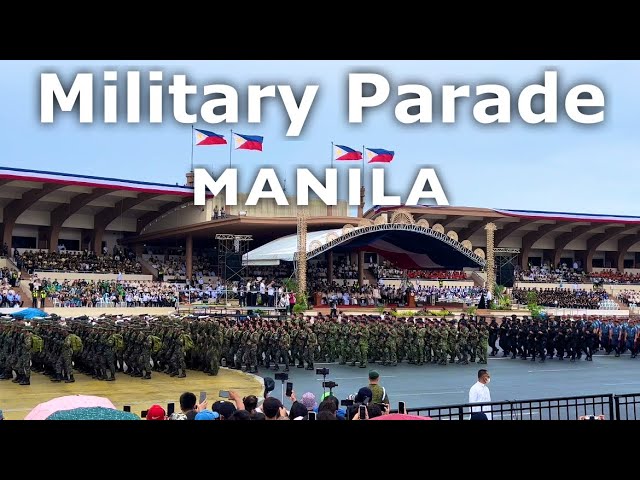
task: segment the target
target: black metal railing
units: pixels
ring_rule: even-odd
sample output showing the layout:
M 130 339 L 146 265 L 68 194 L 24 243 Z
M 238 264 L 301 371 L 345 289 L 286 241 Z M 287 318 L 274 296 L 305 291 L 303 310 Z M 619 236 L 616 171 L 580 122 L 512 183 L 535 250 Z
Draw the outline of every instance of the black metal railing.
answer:
M 619 417 L 616 415 L 618 403 L 614 401 L 614 395 L 610 394 L 525 400 L 517 400 L 486 403 L 451 405 L 428 407 L 407 408 L 407 414 L 425 416 L 439 420 L 467 420 L 471 418 L 472 413 L 479 412 L 485 413 L 488 417 L 494 420 L 577 420 L 581 417 L 591 415 L 595 416 L 604 415 L 606 419 L 615 419 Z M 640 417 L 640 394 L 626 396 L 623 404 L 625 411 L 633 412 L 634 418 L 637 413 Z
M 635 394 L 614 395 L 615 413 L 615 419 L 620 420 L 636 420 L 640 419 L 640 393 L 633 393 Z

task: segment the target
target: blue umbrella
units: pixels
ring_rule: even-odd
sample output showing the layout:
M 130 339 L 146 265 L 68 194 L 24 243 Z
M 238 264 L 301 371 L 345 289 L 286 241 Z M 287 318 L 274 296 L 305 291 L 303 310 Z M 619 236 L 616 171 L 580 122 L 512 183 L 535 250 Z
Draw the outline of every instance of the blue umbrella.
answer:
M 9 314 L 15 319 L 19 319 L 28 320 L 39 317 L 42 318 L 48 317 L 48 314 L 41 310 L 36 308 L 27 308 L 17 312 Z

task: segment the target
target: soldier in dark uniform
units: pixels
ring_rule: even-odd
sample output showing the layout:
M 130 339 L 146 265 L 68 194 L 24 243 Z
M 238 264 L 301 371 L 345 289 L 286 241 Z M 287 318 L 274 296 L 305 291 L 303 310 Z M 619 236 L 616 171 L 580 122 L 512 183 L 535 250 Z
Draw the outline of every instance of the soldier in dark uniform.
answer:
M 496 319 L 492 318 L 490 325 L 489 323 L 488 332 L 489 336 L 488 337 L 488 345 L 491 349 L 490 355 L 495 357 L 498 352 L 498 348 L 496 346 L 496 342 L 498 339 L 498 334 L 500 330 L 497 323 Z M 482 316 L 481 319 L 484 323 L 485 319 Z
M 307 327 L 307 340 L 304 351 L 304 359 L 307 363 L 306 370 L 314 370 L 315 353 L 317 349 L 318 345 L 318 341 L 316 335 L 310 327 Z

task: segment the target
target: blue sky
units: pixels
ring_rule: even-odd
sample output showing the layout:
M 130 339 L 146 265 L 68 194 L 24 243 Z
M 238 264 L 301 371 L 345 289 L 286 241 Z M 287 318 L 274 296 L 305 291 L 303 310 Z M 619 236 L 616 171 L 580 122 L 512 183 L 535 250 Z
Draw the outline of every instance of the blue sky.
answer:
M 640 215 L 635 195 L 640 174 L 639 96 L 640 61 L 379 61 L 223 61 L 179 62 L 5 61 L 0 64 L 0 124 L 3 140 L 2 166 L 48 170 L 169 183 L 183 183 L 191 159 L 191 127 L 174 121 L 170 103 L 165 100 L 165 118 L 161 125 L 119 123 L 115 125 L 103 125 L 98 106 L 94 125 L 81 125 L 76 113 L 57 112 L 54 125 L 40 125 L 39 75 L 43 72 L 56 72 L 65 80 L 72 80 L 76 72 L 94 72 L 100 88 L 104 69 L 117 69 L 123 80 L 128 69 L 163 70 L 166 85 L 172 74 L 183 73 L 202 90 L 202 85 L 220 83 L 235 86 L 240 98 L 240 124 L 196 125 L 228 136 L 230 128 L 241 133 L 265 136 L 264 152 L 233 151 L 233 165 L 240 169 L 240 191 L 248 189 L 258 167 L 275 166 L 292 193 L 295 166 L 309 166 L 314 170 L 329 166 L 331 141 L 357 148 L 364 144 L 396 151 L 395 160 L 386 166 L 388 193 L 406 195 L 414 181 L 414 172 L 421 167 L 435 167 L 451 205 L 577 212 Z M 497 82 L 510 88 L 513 100 L 525 85 L 540 82 L 546 68 L 558 71 L 560 96 L 577 83 L 593 83 L 604 90 L 606 102 L 604 123 L 593 126 L 577 125 L 560 112 L 558 124 L 529 125 L 519 119 L 515 110 L 509 125 L 479 125 L 472 117 L 474 85 Z M 421 83 L 432 89 L 437 100 L 441 84 L 470 84 L 473 96 L 460 102 L 455 125 L 442 125 L 436 105 L 432 124 L 403 125 L 394 118 L 398 84 Z M 278 98 L 269 100 L 263 106 L 262 124 L 247 124 L 246 92 L 248 84 L 291 84 L 298 98 L 306 84 L 321 85 L 301 136 L 287 139 L 288 118 Z M 391 95 L 385 105 L 366 113 L 362 125 L 349 124 L 347 114 L 348 73 L 367 72 L 384 74 L 391 84 Z M 223 169 L 229 162 L 227 147 L 195 147 L 194 165 Z M 339 165 L 346 178 L 346 169 L 360 163 Z M 200 107 L 202 96 L 189 106 Z

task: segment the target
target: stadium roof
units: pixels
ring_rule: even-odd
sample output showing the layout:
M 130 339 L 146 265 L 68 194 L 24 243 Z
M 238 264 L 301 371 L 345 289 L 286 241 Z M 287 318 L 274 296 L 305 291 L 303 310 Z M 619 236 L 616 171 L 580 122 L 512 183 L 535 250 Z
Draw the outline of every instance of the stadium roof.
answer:
M 352 230 L 327 230 L 307 233 L 307 258 L 312 258 L 330 250 L 342 253 L 364 250 L 380 254 L 401 268 L 417 269 L 440 268 L 457 270 L 462 268 L 484 266 L 484 260 L 462 246 L 456 241 L 438 232 L 416 225 L 403 225 L 384 224 L 359 227 Z M 297 251 L 297 235 L 288 235 L 257 248 L 244 255 L 243 262 L 248 265 L 273 265 L 283 261 L 295 261 Z
M 193 187 L 104 177 L 6 167 L 0 167 L 0 205 L 2 209 L 3 241 L 10 245 L 14 225 L 22 223 L 33 224 L 21 215 L 34 211 L 36 217 L 48 217 L 50 221 L 51 244 L 57 245 L 58 235 L 65 222 L 75 215 L 88 216 L 92 218 L 94 231 L 103 232 L 118 218 L 133 218 L 136 222 L 136 231 L 140 232 L 144 226 L 176 207 L 193 200 Z M 42 219 L 36 223 L 42 226 Z

